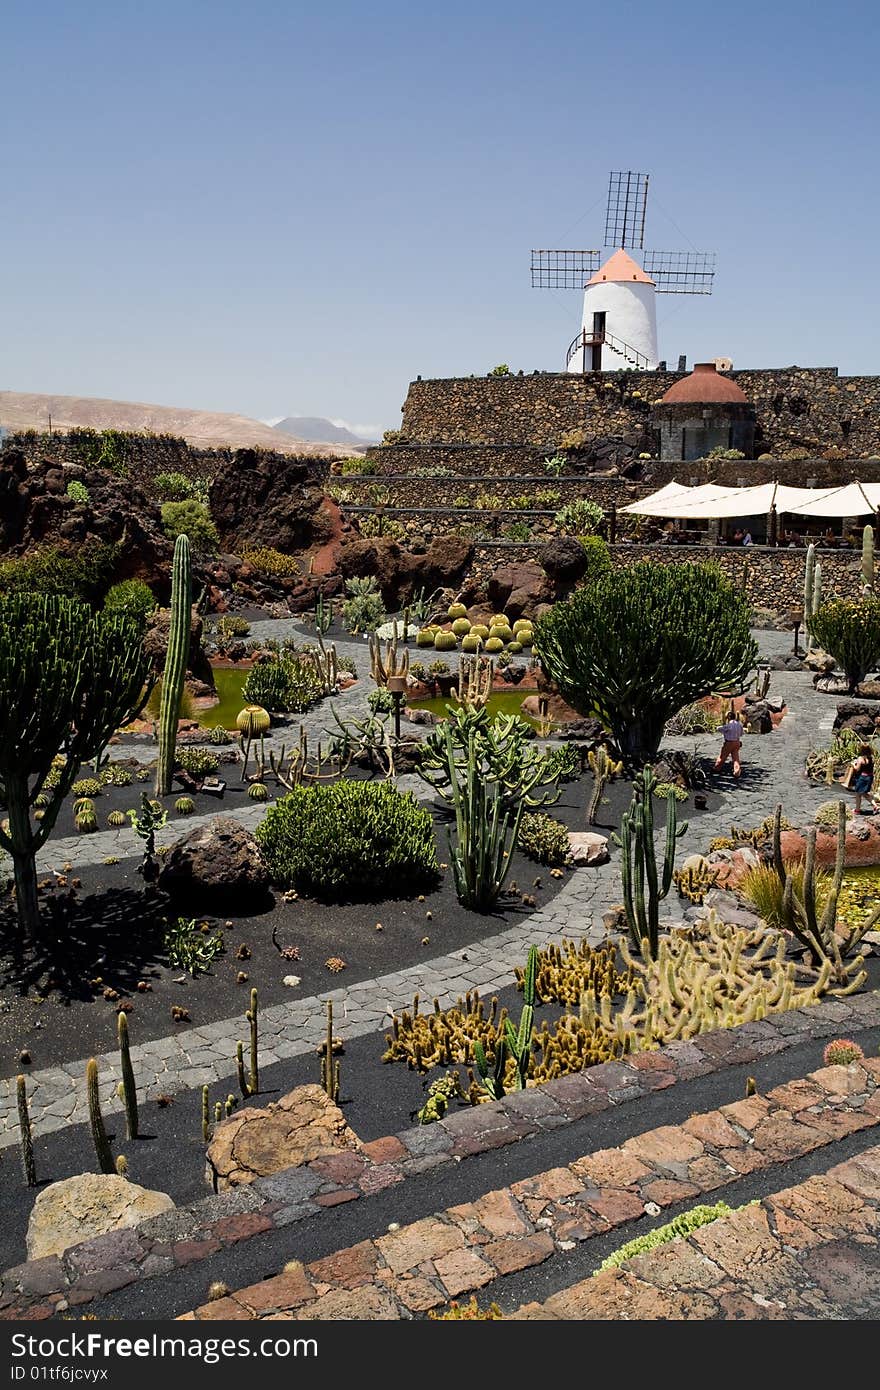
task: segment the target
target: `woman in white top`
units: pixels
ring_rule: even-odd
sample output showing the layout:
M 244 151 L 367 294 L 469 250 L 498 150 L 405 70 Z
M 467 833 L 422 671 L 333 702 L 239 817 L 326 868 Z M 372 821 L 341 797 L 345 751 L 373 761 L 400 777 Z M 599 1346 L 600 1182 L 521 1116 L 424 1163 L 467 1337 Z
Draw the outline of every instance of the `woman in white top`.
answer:
M 724 742 L 714 766 L 716 772 L 721 770 L 730 756 L 734 778 L 739 778 L 741 770 L 740 757 L 741 744 L 744 730 L 743 725 L 732 711 L 730 717 L 722 726 L 721 730 Z

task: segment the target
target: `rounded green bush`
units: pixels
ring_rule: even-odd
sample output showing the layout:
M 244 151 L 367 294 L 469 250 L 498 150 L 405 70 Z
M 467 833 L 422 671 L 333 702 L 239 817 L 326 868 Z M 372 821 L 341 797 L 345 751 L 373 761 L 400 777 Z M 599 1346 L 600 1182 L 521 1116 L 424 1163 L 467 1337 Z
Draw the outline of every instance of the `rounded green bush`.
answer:
M 250 704 L 258 705 L 271 713 L 301 713 L 307 710 L 323 696 L 323 686 L 315 666 L 310 660 L 286 653 L 256 663 L 249 672 L 243 688 L 243 695 Z
M 463 637 L 469 634 L 471 627 L 470 621 L 465 617 L 458 617 L 452 624 L 451 632 L 457 637 Z
M 219 758 L 207 749 L 183 746 L 176 749 L 176 759 L 179 766 L 195 778 L 201 778 L 211 775 L 217 771 L 219 764 Z
M 568 861 L 570 854 L 569 831 L 563 823 L 548 815 L 541 813 L 526 813 L 522 818 L 518 834 L 517 847 L 528 857 L 542 864 L 553 866 L 561 866 Z
M 509 625 L 505 623 L 503 624 L 494 624 L 490 630 L 490 638 L 499 638 L 505 643 L 511 641 L 513 637 L 513 632 Z
M 504 649 L 504 643 L 500 637 L 495 636 L 491 636 L 484 642 L 484 650 L 490 654 L 494 654 L 500 652 Z
M 178 798 L 175 802 L 175 811 L 181 815 L 189 815 L 194 813 L 195 809 L 195 804 L 192 798 L 184 795 Z
M 104 601 L 105 610 L 126 612 L 138 617 L 145 617 L 157 607 L 157 599 L 144 581 L 135 578 L 118 582 L 109 589 Z
M 436 635 L 434 641 L 434 646 L 437 651 L 445 651 L 454 650 L 457 646 L 457 640 L 453 632 L 440 630 Z
M 326 901 L 362 901 L 389 896 L 397 897 L 422 891 L 437 879 L 437 861 L 431 813 L 409 793 L 402 793 L 388 783 L 343 780 L 332 784 L 300 787 L 271 806 L 255 835 L 277 884 Z
M 459 603 L 453 603 L 448 607 L 447 614 L 450 620 L 456 620 L 466 617 L 467 613 L 466 605 Z
M 434 646 L 434 630 L 430 628 L 423 628 L 417 633 L 416 640 L 416 647 L 425 648 Z
M 478 652 L 483 644 L 482 639 L 472 633 L 462 637 L 461 646 L 462 651 L 469 654 L 474 654 Z

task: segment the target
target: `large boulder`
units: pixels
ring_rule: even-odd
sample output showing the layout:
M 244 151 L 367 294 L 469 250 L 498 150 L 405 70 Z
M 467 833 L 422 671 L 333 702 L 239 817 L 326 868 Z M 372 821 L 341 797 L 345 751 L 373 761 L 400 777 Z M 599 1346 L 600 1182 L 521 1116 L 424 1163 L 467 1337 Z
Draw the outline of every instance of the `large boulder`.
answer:
M 472 544 L 455 535 L 436 537 L 424 554 L 416 554 L 390 539 L 355 540 L 343 543 L 338 552 L 338 571 L 343 578 L 374 576 L 381 590 L 383 599 L 389 611 L 399 610 L 421 589 L 428 595 L 438 588 L 457 587 L 470 563 L 473 552 Z
M 556 592 L 572 587 L 586 572 L 589 565 L 589 558 L 584 547 L 576 537 L 558 537 L 548 542 L 539 555 L 539 564 Z
M 318 1084 L 299 1086 L 266 1108 L 248 1108 L 235 1113 L 217 1127 L 206 1152 L 206 1178 L 215 1191 L 246 1184 L 286 1169 L 341 1154 L 356 1156 L 362 1153 L 361 1141 L 348 1125 L 342 1113 Z
M 290 553 L 326 543 L 333 532 L 335 507 L 325 496 L 324 484 L 329 470 L 329 460 L 308 456 L 281 456 L 250 449 L 239 449 L 220 469 L 211 482 L 209 493 L 210 510 L 224 545 L 234 552 L 266 546 Z
M 63 553 L 75 554 L 90 545 L 114 546 L 112 579 L 140 578 L 149 584 L 161 602 L 170 594 L 172 545 L 162 529 L 160 509 L 131 481 L 100 467 L 84 468 L 47 459 L 28 464 L 22 451 L 11 448 L 0 453 L 0 555 L 22 553 L 39 546 L 55 546 Z M 85 504 L 67 496 L 68 485 L 75 481 L 85 485 L 89 499 Z
M 34 1260 L 61 1253 L 68 1248 L 112 1231 L 131 1227 L 174 1208 L 175 1204 L 168 1194 L 142 1187 L 114 1174 L 83 1173 L 51 1184 L 38 1193 L 29 1221 L 26 1239 L 28 1258 Z
M 547 604 L 553 598 L 553 590 L 547 576 L 539 565 L 529 561 L 509 563 L 497 569 L 489 579 L 487 588 L 489 601 L 495 612 L 504 612 L 511 618 L 539 616 L 538 610 Z
M 165 667 L 171 620 L 171 610 L 167 608 L 158 608 L 148 617 L 144 640 L 145 653 L 149 656 L 153 671 L 160 677 Z M 215 687 L 213 672 L 209 661 L 202 647 L 203 623 L 201 616 L 194 605 L 191 613 L 190 640 L 187 669 L 190 678 L 214 691 Z
M 252 907 L 268 896 L 270 874 L 255 838 L 237 821 L 229 817 L 217 816 L 174 842 L 164 859 L 158 882 L 160 888 L 173 898 L 197 902 L 205 908 L 210 906 L 230 910 L 237 906 Z

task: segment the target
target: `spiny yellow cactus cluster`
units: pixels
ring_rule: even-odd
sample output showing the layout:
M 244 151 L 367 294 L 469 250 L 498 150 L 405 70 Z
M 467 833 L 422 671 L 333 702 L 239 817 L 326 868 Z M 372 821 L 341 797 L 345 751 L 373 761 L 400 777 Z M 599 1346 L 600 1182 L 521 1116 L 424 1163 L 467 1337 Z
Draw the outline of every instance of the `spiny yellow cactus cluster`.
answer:
M 696 905 L 702 905 L 708 892 L 717 884 L 718 870 L 708 864 L 677 870 L 673 873 L 673 879 L 680 897 L 685 898 Z
M 585 939 L 578 945 L 573 941 L 563 939 L 561 946 L 550 943 L 539 952 L 536 980 L 536 995 L 539 1002 L 556 1002 L 577 1007 L 584 989 L 593 989 L 597 996 L 607 995 L 611 997 L 626 993 L 633 981 L 633 970 L 626 965 L 621 971 L 617 969 L 618 954 L 616 944 L 610 941 L 594 948 Z M 515 971 L 518 989 L 523 988 L 524 970 L 516 966 Z
M 441 1012 L 438 999 L 433 999 L 433 1013 L 420 1013 L 420 999 L 418 994 L 414 995 L 412 1008 L 392 1017 L 392 1033 L 386 1035 L 386 1050 L 381 1059 L 385 1062 L 405 1060 L 411 1069 L 424 1072 L 436 1066 L 473 1063 L 475 1059 L 474 1043 L 481 1042 L 487 1054 L 494 1056 L 497 1039 L 503 1032 L 508 1012 L 505 1007 L 499 1011 L 497 997 L 493 997 L 488 1013 L 477 991 L 457 1000 L 454 1007 Z

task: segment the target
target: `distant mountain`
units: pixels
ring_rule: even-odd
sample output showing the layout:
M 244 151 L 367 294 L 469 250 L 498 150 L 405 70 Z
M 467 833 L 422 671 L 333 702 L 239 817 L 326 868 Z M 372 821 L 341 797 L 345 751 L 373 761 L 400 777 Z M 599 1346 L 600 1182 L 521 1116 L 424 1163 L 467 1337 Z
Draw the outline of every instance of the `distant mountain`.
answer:
M 236 414 L 195 410 L 105 399 L 0 391 L 0 426 L 12 431 L 32 428 L 43 431 L 51 424 L 53 431 L 77 427 L 171 434 L 185 439 L 196 447 L 259 447 L 283 453 L 338 456 L 339 450 L 327 436 L 327 443 L 315 442 L 320 437 L 298 435 L 291 429 L 282 432 L 258 420 Z
M 290 436 L 295 436 L 306 441 L 352 445 L 362 449 L 379 441 L 366 438 L 340 426 L 335 425 L 328 419 L 321 417 L 305 417 L 291 416 L 274 423 L 273 428 Z

